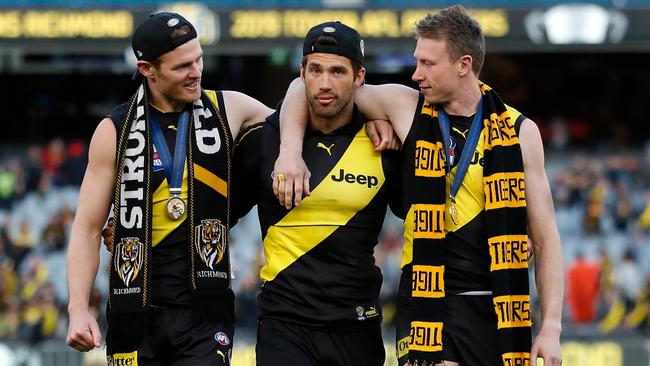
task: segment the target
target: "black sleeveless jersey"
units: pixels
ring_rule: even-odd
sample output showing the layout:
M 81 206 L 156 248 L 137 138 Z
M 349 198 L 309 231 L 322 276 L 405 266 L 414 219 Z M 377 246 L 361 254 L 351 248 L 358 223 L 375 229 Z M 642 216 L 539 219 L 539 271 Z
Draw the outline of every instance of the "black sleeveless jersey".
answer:
M 335 327 L 354 327 L 375 326 L 382 320 L 378 297 L 383 276 L 374 261 L 373 253 L 385 215 L 389 196 L 397 197 L 391 190 L 391 180 L 396 170 L 398 154 L 394 152 L 380 154 L 376 152 L 363 127 L 364 121 L 355 109 L 354 120 L 330 134 L 308 131 L 303 144 L 303 157 L 312 175 L 310 179 L 311 194 L 298 207 L 288 210 L 280 206 L 272 190 L 272 174 L 280 143 L 278 112 L 269 117 L 266 123 L 256 125 L 243 132 L 235 148 L 235 168 L 234 200 L 240 208 L 258 203 L 266 263 L 260 272 L 263 283 L 258 299 L 260 319 L 270 318 L 309 325 Z

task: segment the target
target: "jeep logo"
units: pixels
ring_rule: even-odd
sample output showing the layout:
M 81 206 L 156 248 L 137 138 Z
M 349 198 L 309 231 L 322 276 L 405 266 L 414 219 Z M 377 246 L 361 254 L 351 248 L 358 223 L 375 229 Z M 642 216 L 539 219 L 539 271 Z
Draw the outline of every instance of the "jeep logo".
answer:
M 344 181 L 348 183 L 357 183 L 363 185 L 367 185 L 368 188 L 370 188 L 378 185 L 378 178 L 374 176 L 358 175 L 353 174 L 349 173 L 346 174 L 344 170 L 341 168 L 337 177 L 335 174 L 331 175 L 332 180 L 336 182 L 340 182 Z

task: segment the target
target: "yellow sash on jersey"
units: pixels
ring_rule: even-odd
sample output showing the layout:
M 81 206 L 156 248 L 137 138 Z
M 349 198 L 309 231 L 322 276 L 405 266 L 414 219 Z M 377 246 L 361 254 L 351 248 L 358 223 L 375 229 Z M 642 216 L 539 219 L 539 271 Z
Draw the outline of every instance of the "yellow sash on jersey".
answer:
M 264 249 L 267 262 L 260 272 L 263 280 L 270 281 L 304 254 L 315 247 L 341 226 L 346 225 L 354 215 L 369 204 L 379 191 L 385 181 L 381 155 L 374 151 L 374 146 L 367 135 L 364 128 L 361 128 L 344 154 L 334 167 L 316 187 L 309 196 L 304 199 L 299 206 L 292 209 L 282 220 L 270 227 L 264 240 Z M 352 174 L 356 177 L 353 182 L 343 181 L 336 182 L 331 176 L 338 177 L 342 171 L 346 174 Z M 375 177 L 377 182 L 370 185 L 368 177 Z

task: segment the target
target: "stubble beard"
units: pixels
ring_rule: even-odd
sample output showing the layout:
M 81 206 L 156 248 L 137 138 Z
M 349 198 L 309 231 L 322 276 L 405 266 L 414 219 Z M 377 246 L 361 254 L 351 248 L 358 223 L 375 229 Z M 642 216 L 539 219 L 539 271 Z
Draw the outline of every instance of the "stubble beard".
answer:
M 348 104 L 350 103 L 351 99 L 345 101 L 340 99 L 338 95 L 336 95 L 334 101 L 330 105 L 326 106 L 321 106 L 314 95 L 310 95 L 308 98 L 308 103 L 310 108 L 317 117 L 322 118 L 326 120 L 330 120 L 334 119 L 339 116 Z

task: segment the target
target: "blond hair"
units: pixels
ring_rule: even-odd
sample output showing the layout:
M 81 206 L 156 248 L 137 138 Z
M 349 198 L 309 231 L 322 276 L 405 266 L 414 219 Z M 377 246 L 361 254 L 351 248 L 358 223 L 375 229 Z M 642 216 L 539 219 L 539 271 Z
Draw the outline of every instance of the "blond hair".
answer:
M 479 75 L 485 58 L 485 39 L 481 28 L 478 22 L 470 16 L 465 8 L 459 5 L 455 5 L 444 9 L 435 15 L 429 14 L 425 17 L 416 23 L 416 34 L 417 38 L 424 38 L 440 40 L 444 40 L 453 62 L 461 57 L 469 54 L 472 58 L 472 69 L 477 76 Z

